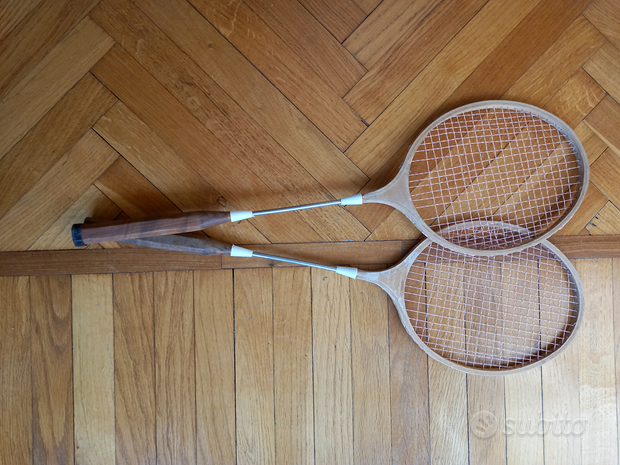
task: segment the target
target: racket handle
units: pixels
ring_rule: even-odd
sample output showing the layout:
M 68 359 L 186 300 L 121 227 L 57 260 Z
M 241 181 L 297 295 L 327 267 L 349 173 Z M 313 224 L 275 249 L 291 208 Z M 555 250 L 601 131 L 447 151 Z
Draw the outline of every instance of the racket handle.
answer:
M 101 223 L 94 223 L 74 224 L 72 228 L 72 239 L 76 247 L 84 246 L 90 244 L 114 241 L 120 241 L 132 239 L 196 231 L 229 222 L 230 218 L 229 212 L 205 211 L 201 212 L 182 213 L 173 215 L 140 220 L 126 220 Z

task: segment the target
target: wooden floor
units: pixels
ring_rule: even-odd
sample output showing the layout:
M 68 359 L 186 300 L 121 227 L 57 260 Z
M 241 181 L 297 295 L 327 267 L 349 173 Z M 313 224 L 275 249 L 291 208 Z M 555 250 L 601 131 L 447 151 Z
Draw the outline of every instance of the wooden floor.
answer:
M 620 223 L 620 3 L 614 0 L 135 0 L 7 0 L 0 7 L 0 315 L 0 463 L 176 463 L 306 464 L 465 463 L 519 464 L 618 463 L 620 401 L 617 388 L 620 329 L 620 258 L 587 259 L 594 243 L 599 257 L 616 257 Z M 245 259 L 184 256 L 111 243 L 74 251 L 69 227 L 89 216 L 104 219 L 149 216 L 196 210 L 256 210 L 323 201 L 373 190 L 390 179 L 413 139 L 432 119 L 459 105 L 486 99 L 516 100 L 540 106 L 564 119 L 583 141 L 591 167 L 591 180 L 583 206 L 555 240 L 573 258 L 586 290 L 586 316 L 576 341 L 557 359 L 524 374 L 492 378 L 464 375 L 428 359 L 405 332 L 386 294 L 370 285 L 325 272 Z M 208 230 L 210 237 L 306 259 L 374 268 L 395 264 L 421 235 L 400 213 L 383 206 L 366 205 L 257 218 Z

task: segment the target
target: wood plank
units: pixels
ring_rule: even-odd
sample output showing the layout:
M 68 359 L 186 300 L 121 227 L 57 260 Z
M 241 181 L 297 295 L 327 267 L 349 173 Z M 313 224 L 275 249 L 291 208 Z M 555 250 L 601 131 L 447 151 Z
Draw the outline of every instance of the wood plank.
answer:
M 389 348 L 388 333 L 388 297 L 384 291 L 374 284 L 358 281 L 350 281 L 351 311 L 351 350 L 353 415 L 354 463 L 392 464 L 391 440 Z
M 86 18 L 40 62 L 0 101 L 0 133 L 4 135 L 0 140 L 0 157 L 4 156 L 59 100 L 63 95 L 67 93 L 106 52 L 113 44 L 112 39 L 92 21 Z
M 411 240 L 421 237 L 421 232 L 415 228 L 408 218 L 398 210 L 395 210 L 387 216 L 387 217 L 372 233 L 367 240 L 396 240 L 394 239 Z
M 114 372 L 113 286 L 111 275 L 74 275 L 72 281 L 73 376 L 75 464 L 114 463 L 116 451 L 115 443 Z
M 370 15 L 374 10 L 380 4 L 382 0 L 353 0 L 358 6 L 366 15 Z
M 620 32 L 617 26 L 620 22 L 620 9 L 617 3 L 613 0 L 594 0 L 582 14 L 617 48 L 620 48 Z
M 114 298 L 114 334 L 115 390 L 116 464 L 155 463 L 156 458 L 155 381 L 155 343 L 154 338 L 153 275 L 149 273 L 113 274 Z
M 350 463 L 354 462 L 353 437 L 353 429 L 351 345 L 351 317 L 349 279 L 328 271 L 312 269 L 312 314 L 314 395 L 315 441 L 315 460 L 316 464 Z
M 491 377 L 485 377 L 473 375 L 467 375 L 467 402 L 468 416 L 470 420 L 469 429 L 469 460 L 474 463 L 490 463 L 499 464 L 507 462 L 506 439 L 505 427 L 506 423 L 505 396 L 504 377 L 495 376 Z
M 616 205 L 620 205 L 620 186 L 617 181 L 620 179 L 620 156 L 615 154 L 612 150 L 606 150 L 591 167 L 591 171 L 590 178 L 592 183 L 607 197 Z
M 61 156 L 67 152 L 117 99 L 91 75 L 87 74 L 41 119 L 37 125 L 8 152 L 0 161 L 0 217 L 22 197 Z
M 543 419 L 542 400 L 542 389 L 541 370 L 538 368 L 504 377 L 505 413 L 506 421 L 505 425 L 506 443 L 506 465 L 519 465 L 525 463 L 536 465 L 544 465 L 544 434 L 539 433 Z
M 620 235 L 606 236 L 585 236 L 581 234 L 577 236 L 558 236 L 550 238 L 550 242 L 555 245 L 570 259 L 593 258 L 614 258 L 620 256 Z
M 156 455 L 158 463 L 196 463 L 196 394 L 193 289 L 192 273 L 186 272 L 155 273 L 154 280 L 155 371 L 156 413 Z
M 557 91 L 572 74 L 591 56 L 596 52 L 604 42 L 604 37 L 586 20 L 580 15 L 540 57 L 506 92 L 502 98 L 521 101 L 542 107 Z
M 575 1 L 568 4 L 560 0 L 540 1 L 508 36 L 504 39 L 459 88 L 450 99 L 451 106 L 457 106 L 477 100 L 498 99 L 520 81 L 522 86 L 535 76 L 545 71 L 547 79 L 538 79 L 537 84 L 543 87 L 538 94 L 554 89 L 550 96 L 577 70 L 583 61 L 601 45 L 602 36 L 582 17 L 578 17 L 588 0 Z M 510 97 L 504 95 L 504 99 L 521 100 L 523 95 L 531 99 L 538 87 L 530 86 L 527 92 L 513 92 Z M 559 54 L 554 63 L 554 68 L 550 67 L 549 60 Z M 551 69 L 558 73 L 555 76 Z
M 468 431 L 466 375 L 429 358 L 428 365 L 430 441 L 430 449 L 431 463 L 468 464 Z
M 243 270 L 235 271 L 234 282 L 235 308 L 235 353 L 237 440 L 237 462 L 241 464 L 275 464 L 274 392 L 273 325 L 272 291 L 273 285 L 271 269 Z
M 221 258 L 217 256 L 204 256 L 178 253 L 152 249 L 134 248 L 135 249 L 101 250 L 75 250 L 53 251 L 9 252 L 1 253 L 0 268 L 0 276 L 31 276 L 77 274 L 120 273 L 143 272 L 151 271 L 202 270 L 217 269 L 221 268 Z
M 607 96 L 602 101 L 587 117 L 585 122 L 590 129 L 613 151 L 620 157 L 620 134 L 617 130 L 620 120 L 620 105 L 614 101 L 611 97 Z
M 581 122 L 575 129 L 575 133 L 581 142 L 587 155 L 590 165 L 608 148 L 606 144 L 587 126 L 585 122 Z
M 411 139 L 412 135 L 437 111 L 437 104 L 450 96 L 458 87 L 527 14 L 539 2 L 535 0 L 507 5 L 503 2 L 493 0 L 486 4 L 479 12 L 454 38 L 442 51 L 399 95 L 381 115 L 355 142 L 346 152 L 350 159 L 372 178 L 392 154 Z M 417 105 L 410 105 L 413 100 Z
M 209 211 L 214 210 L 225 211 L 235 209 L 217 191 L 180 156 L 175 152 L 152 130 L 133 113 L 126 105 L 119 103 L 97 122 L 94 129 L 102 137 L 156 188 L 182 211 Z M 209 236 L 218 240 L 240 244 L 249 243 L 267 243 L 267 239 L 248 221 L 220 225 L 209 229 Z
M 620 234 L 620 210 L 611 202 L 607 202 L 603 208 L 598 212 L 596 216 L 592 218 L 590 223 L 585 228 L 591 235 L 615 235 Z
M 90 129 L 68 152 L 64 154 L 0 220 L 0 249 L 5 250 L 26 250 L 51 226 L 62 213 L 72 205 L 107 168 L 117 157 L 117 153 Z
M 576 128 L 583 120 L 600 102 L 605 96 L 605 92 L 581 67 L 561 88 L 549 101 L 545 106 L 546 110 L 556 115 L 571 127 Z
M 429 419 L 428 357 L 406 332 L 399 318 L 395 306 L 390 302 L 388 306 L 389 319 L 390 369 L 390 386 L 392 461 L 396 464 L 428 464 L 431 460 Z
M 75 249 L 72 239 L 71 232 L 72 225 L 84 222 L 84 218 L 96 218 L 102 220 L 113 220 L 121 213 L 120 209 L 111 201 L 93 184 L 59 217 L 28 250 L 44 250 Z
M 41 0 L 24 0 L 26 1 L 14 2 L 6 2 L 0 5 L 0 39 L 4 39 L 8 34 L 24 20 L 27 20 L 28 15 L 37 7 Z
M 46 2 L 28 0 L 15 2 L 3 2 L 3 5 L 8 5 L 9 10 L 5 10 L 7 15 L 6 20 L 10 23 L 12 18 L 17 19 L 16 13 L 22 13 L 36 5 L 32 12 L 11 31 L 0 43 L 0 54 L 4 57 L 0 62 L 0 97 L 4 96 L 28 74 L 50 51 L 67 33 L 74 29 L 91 8 L 96 4 L 98 0 L 92 0 L 76 3 L 70 0 Z
M 328 201 L 334 199 L 317 181 L 311 174 L 307 171 L 247 114 L 188 57 L 180 50 L 128 0 L 116 0 L 100 4 L 91 14 L 117 41 L 122 42 L 125 49 L 174 96 L 226 146 L 236 155 L 240 162 L 253 172 L 274 192 L 293 205 Z M 298 213 L 324 240 L 336 240 L 346 237 L 353 240 L 366 238 L 368 232 L 357 220 L 345 211 L 331 221 L 326 222 L 318 210 Z M 142 24 L 137 29 L 134 24 Z
M 357 192 L 369 179 L 339 150 L 273 85 L 188 3 L 181 0 L 174 1 L 140 2 L 139 6 L 162 30 L 262 127 L 330 192 L 338 198 Z
M 299 2 L 292 2 L 284 0 L 249 0 L 244 1 L 255 14 L 263 20 L 265 24 L 331 88 L 341 97 L 345 95 L 365 73 L 366 69 L 330 34 L 319 23 Z M 363 18 L 352 26 L 357 27 Z M 278 53 L 282 52 L 281 48 L 277 46 Z M 360 9 L 356 9 L 359 13 L 363 14 Z
M 617 101 L 620 101 L 620 51 L 609 42 L 607 42 L 584 64 L 583 68 L 609 95 Z
M 483 0 L 468 0 L 459 2 L 439 2 L 435 8 L 436 2 L 410 2 L 410 8 L 405 10 L 403 20 L 407 19 L 406 12 L 412 14 L 413 26 L 409 32 L 401 35 L 390 48 L 385 51 L 374 63 L 368 63 L 370 70 L 344 98 L 368 123 L 375 121 L 378 116 L 453 38 L 482 7 L 487 2 Z M 403 5 L 396 3 L 393 10 L 389 9 L 385 12 L 386 20 L 396 29 L 410 25 L 390 18 L 403 10 Z M 383 13 L 381 5 L 369 19 L 377 18 L 377 13 Z M 376 29 L 371 27 L 370 34 Z M 388 33 L 397 32 L 389 29 Z M 420 21 L 419 26 L 414 23 Z M 370 53 L 377 53 L 373 49 Z M 381 36 L 376 40 L 381 41 Z M 386 4 L 387 8 L 392 4 Z
M 353 0 L 339 0 L 335 1 L 329 0 L 299 0 L 299 3 L 307 9 L 339 42 L 343 42 L 366 18 L 366 14 L 357 6 Z
M 29 292 L 29 281 L 28 277 L 12 278 L 0 278 L 0 293 L 3 297 L 0 303 L 0 310 L 3 316 L 0 322 L 0 384 L 2 395 L 0 399 L 0 455 L 11 463 L 31 463 L 33 459 L 33 433 L 31 361 L 30 336 L 31 318 Z
M 620 307 L 620 261 L 615 258 L 612 262 L 612 275 L 613 297 L 613 307 L 615 313 Z M 617 318 L 614 318 L 613 328 L 614 334 L 614 347 L 620 347 L 620 332 Z M 615 356 L 615 371 L 616 383 L 620 376 L 620 363 L 618 363 L 618 357 L 619 353 L 616 349 L 614 352 Z M 617 418 L 620 418 L 620 393 L 616 385 L 616 392 Z M 620 430 L 619 428 L 617 441 L 620 443 Z
M 116 46 L 91 70 L 109 88 L 143 121 L 150 127 L 179 154 L 220 193 L 238 208 L 248 203 L 248 198 L 252 200 L 253 209 L 265 209 L 287 203 L 280 193 L 272 191 L 261 178 L 254 173 L 227 147 L 221 142 L 203 125 L 177 100 L 171 95 L 129 55 Z M 273 224 L 257 218 L 255 224 L 270 241 L 285 242 L 296 240 L 310 242 L 319 240 L 319 235 L 296 215 L 290 215 L 286 223 Z
M 67 276 L 59 277 L 30 277 L 31 327 L 32 373 L 33 463 L 60 464 L 72 463 L 74 459 L 73 396 L 72 350 L 71 279 Z
M 314 464 L 314 439 L 312 343 L 312 298 L 310 269 L 306 268 L 273 269 L 273 310 L 275 411 L 275 446 L 277 453 L 276 459 L 277 463 Z
M 196 271 L 194 275 L 194 297 L 196 352 L 196 395 L 197 459 L 198 463 L 236 463 L 235 390 L 234 309 L 233 302 L 233 271 Z
M 582 432 L 582 464 L 618 463 L 618 443 L 615 366 L 613 324 L 613 298 L 612 259 L 600 259 L 598 260 L 580 260 L 575 265 L 583 284 L 588 318 L 584 321 L 579 331 L 578 343 L 579 351 L 579 397 L 581 422 L 573 422 L 571 434 L 576 435 Z
M 576 235 L 589 224 L 590 221 L 594 218 L 609 200 L 591 183 L 590 183 L 583 202 L 575 214 L 564 227 L 560 230 L 559 234 L 564 235 Z
M 357 27 L 344 43 L 345 47 L 365 66 L 369 69 L 374 68 L 383 57 L 398 43 L 402 45 L 410 41 L 413 33 L 440 2 L 433 0 L 421 0 L 407 1 L 398 0 L 396 1 L 380 3 L 376 9 L 366 20 Z
M 277 84 L 280 91 L 289 99 L 341 150 L 345 150 L 359 135 L 366 127 L 354 111 L 341 99 L 343 93 L 337 93 L 328 86 L 309 65 L 308 65 L 253 12 L 250 7 L 241 2 L 225 5 L 218 1 L 206 0 L 193 0 L 192 4 L 212 24 L 272 82 Z

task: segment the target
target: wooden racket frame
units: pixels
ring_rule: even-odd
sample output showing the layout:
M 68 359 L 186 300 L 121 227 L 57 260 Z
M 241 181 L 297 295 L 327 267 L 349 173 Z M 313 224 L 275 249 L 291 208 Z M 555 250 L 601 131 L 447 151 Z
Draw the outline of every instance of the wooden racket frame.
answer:
M 426 354 L 435 360 L 449 367 L 468 374 L 488 376 L 501 376 L 525 371 L 540 366 L 555 357 L 564 350 L 574 338 L 583 319 L 585 302 L 583 285 L 575 268 L 565 255 L 556 247 L 545 239 L 537 242 L 553 253 L 568 270 L 575 285 L 574 289 L 577 295 L 578 305 L 578 311 L 577 320 L 570 335 L 558 349 L 534 362 L 512 368 L 481 368 L 465 365 L 445 359 L 432 350 L 418 335 L 411 324 L 407 311 L 404 298 L 405 294 L 405 287 L 409 272 L 413 264 L 421 253 L 434 242 L 428 237 L 418 245 L 400 262 L 395 266 L 384 271 L 376 272 L 358 271 L 357 278 L 377 285 L 387 293 L 393 301 L 405 330 L 409 335 Z M 485 227 L 509 227 L 517 231 L 519 227 L 496 222 L 482 222 L 474 221 L 453 226 L 452 228 Z M 525 246 L 518 249 L 523 250 Z
M 402 213 L 427 237 L 446 248 L 457 252 L 480 256 L 489 256 L 513 253 L 535 245 L 548 238 L 564 226 L 572 217 L 584 199 L 589 182 L 590 170 L 587 156 L 580 141 L 572 129 L 558 117 L 546 111 L 531 105 L 512 101 L 491 100 L 474 103 L 459 107 L 441 116 L 426 128 L 416 139 L 411 146 L 396 176 L 384 187 L 372 192 L 363 195 L 363 203 L 380 203 L 394 207 Z M 578 197 L 562 218 L 550 230 L 526 243 L 509 249 L 493 250 L 478 250 L 457 245 L 447 240 L 426 224 L 417 211 L 412 201 L 409 186 L 410 165 L 417 150 L 430 132 L 443 122 L 459 114 L 479 110 L 498 108 L 528 112 L 558 128 L 573 147 L 579 164 L 579 174 L 581 178 L 581 184 Z

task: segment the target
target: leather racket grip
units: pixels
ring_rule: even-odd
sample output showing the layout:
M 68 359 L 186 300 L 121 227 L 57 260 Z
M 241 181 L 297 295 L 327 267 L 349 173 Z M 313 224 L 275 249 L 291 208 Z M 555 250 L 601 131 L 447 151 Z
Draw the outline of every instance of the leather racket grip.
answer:
M 127 220 L 96 223 L 74 224 L 72 228 L 72 238 L 75 246 L 79 247 L 90 244 L 141 238 L 197 231 L 231 221 L 229 212 L 204 211 L 200 212 L 182 213 L 168 216 L 137 220 Z

